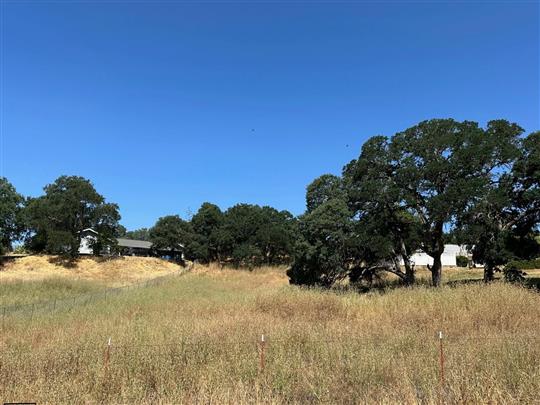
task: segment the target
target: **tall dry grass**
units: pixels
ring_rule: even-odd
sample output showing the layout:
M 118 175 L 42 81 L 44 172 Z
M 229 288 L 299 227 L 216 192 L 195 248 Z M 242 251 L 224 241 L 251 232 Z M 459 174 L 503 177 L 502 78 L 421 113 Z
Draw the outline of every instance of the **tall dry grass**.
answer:
M 536 292 L 502 283 L 487 286 L 474 284 L 436 289 L 421 287 L 363 294 L 300 289 L 288 285 L 283 269 L 260 269 L 253 272 L 198 268 L 192 273 L 159 286 L 133 290 L 75 310 L 41 314 L 33 318 L 13 317 L 6 319 L 0 343 L 0 399 L 7 401 L 33 400 L 42 403 L 306 403 L 436 403 L 536 403 L 540 388 L 540 296 Z M 445 333 L 446 381 L 442 391 L 439 384 L 438 329 Z M 265 370 L 260 372 L 257 341 L 263 333 L 267 338 Z M 109 366 L 104 367 L 104 352 L 109 336 L 113 339 Z

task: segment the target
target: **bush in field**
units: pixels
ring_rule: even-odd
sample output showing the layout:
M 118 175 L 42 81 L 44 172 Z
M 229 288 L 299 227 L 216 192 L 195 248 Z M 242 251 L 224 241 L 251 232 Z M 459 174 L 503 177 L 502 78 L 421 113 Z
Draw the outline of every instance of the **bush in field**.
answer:
M 456 263 L 458 267 L 468 267 L 469 263 L 469 259 L 465 256 L 457 256 L 456 259 Z
M 528 260 L 516 260 L 509 262 L 507 266 L 510 267 L 514 267 L 521 270 L 525 270 L 540 269 L 540 258 L 536 259 Z
M 526 273 L 522 270 L 517 267 L 517 266 L 509 264 L 510 265 L 505 266 L 503 270 L 504 277 L 506 281 L 511 282 L 521 282 L 525 280 Z

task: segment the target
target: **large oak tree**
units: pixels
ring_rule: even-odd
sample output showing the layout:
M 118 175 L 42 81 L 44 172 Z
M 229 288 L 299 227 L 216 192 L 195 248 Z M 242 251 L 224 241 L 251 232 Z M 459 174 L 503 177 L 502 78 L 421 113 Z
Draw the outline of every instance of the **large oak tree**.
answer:
M 483 198 L 518 153 L 519 137 L 523 131 L 519 126 L 504 120 L 489 121 L 485 130 L 476 123 L 469 121 L 458 122 L 451 119 L 436 119 L 422 122 L 402 132 L 397 133 L 390 139 L 389 150 L 392 169 L 389 178 L 400 190 L 394 202 L 415 216 L 420 222 L 420 242 L 423 250 L 434 259 L 431 268 L 433 286 L 440 286 L 442 270 L 441 256 L 444 250 L 445 233 L 455 227 L 459 215 L 471 205 Z
M 25 209 L 25 216 L 30 232 L 27 244 L 32 250 L 64 255 L 72 258 L 77 256 L 81 240 L 81 231 L 87 228 L 91 228 L 98 232 L 93 248 L 95 253 L 99 253 L 101 248 L 115 244 L 115 237 L 118 233 L 120 216 L 117 204 L 107 203 L 104 197 L 96 191 L 92 183 L 83 177 L 75 176 L 61 176 L 54 182 L 44 187 L 45 194 L 37 198 L 30 199 Z

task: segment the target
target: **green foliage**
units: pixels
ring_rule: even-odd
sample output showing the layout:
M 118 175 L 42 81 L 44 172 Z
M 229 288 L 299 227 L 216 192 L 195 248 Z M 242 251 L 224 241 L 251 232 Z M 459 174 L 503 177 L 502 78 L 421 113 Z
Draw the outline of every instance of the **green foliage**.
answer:
M 216 205 L 209 203 L 204 203 L 188 223 L 177 217 L 173 220 L 169 218 L 168 221 L 173 222 L 164 233 L 172 236 L 164 239 L 166 244 L 170 243 L 183 244 L 185 248 L 185 258 L 204 263 L 215 261 L 223 264 L 230 263 L 236 266 L 246 266 L 250 267 L 260 264 L 277 264 L 289 261 L 292 254 L 293 246 L 296 233 L 296 220 L 288 211 L 278 211 L 273 208 L 247 204 L 238 204 L 223 212 Z M 157 229 L 164 228 L 164 222 L 160 220 L 151 231 L 151 241 L 157 241 Z
M 380 136 L 369 139 L 364 145 L 359 159 L 351 161 L 344 169 L 344 182 L 347 188 L 348 200 L 349 205 L 354 214 L 355 224 L 354 231 L 358 238 L 360 247 L 356 261 L 362 264 L 354 265 L 350 280 L 355 281 L 360 277 L 372 279 L 376 271 L 390 271 L 398 276 L 406 283 L 414 283 L 414 269 L 409 258 L 419 248 L 421 225 L 420 220 L 399 203 L 400 187 L 393 176 L 395 170 L 390 151 L 390 144 L 387 138 Z M 401 270 L 400 261 L 403 260 L 405 272 Z
M 436 119 L 422 122 L 391 137 L 375 136 L 364 144 L 360 157 L 344 167 L 343 180 L 326 174 L 308 186 L 308 215 L 311 207 L 322 206 L 333 199 L 347 201 L 352 217 L 349 238 L 354 237 L 359 246 L 343 261 L 337 259 L 336 270 L 340 274 L 347 269 L 356 277 L 365 274 L 371 277 L 377 269 L 389 270 L 410 284 L 414 279 L 414 269 L 408 259 L 418 247 L 434 258 L 434 264 L 430 267 L 433 285 L 440 286 L 442 267 L 441 258 L 448 235 L 457 238 L 456 227 L 475 223 L 471 216 L 467 217 L 463 213 L 472 212 L 484 202 L 494 205 L 499 209 L 505 206 L 504 193 L 494 192 L 494 184 L 508 183 L 515 197 L 512 207 L 529 212 L 530 206 L 537 207 L 540 202 L 538 191 L 538 135 L 534 134 L 521 143 L 520 136 L 523 131 L 518 125 L 502 120 L 490 121 L 485 129 L 470 121 L 459 122 L 451 119 Z M 538 224 L 538 215 L 523 215 L 527 220 L 519 221 L 521 232 L 499 238 L 492 238 L 495 221 L 485 220 L 479 224 L 480 233 L 470 232 L 477 240 L 477 251 L 483 250 L 485 259 L 512 246 L 528 246 L 525 242 L 533 224 Z M 311 243 L 302 243 L 291 271 L 291 281 L 320 279 L 319 274 L 328 263 L 327 251 L 335 248 L 322 237 L 317 248 Z M 506 169 L 517 161 L 512 176 L 508 177 Z M 402 272 L 399 262 L 402 258 L 406 271 Z M 482 248 L 487 241 L 494 241 L 488 248 Z M 297 276 L 306 270 L 314 274 Z M 521 214 L 516 212 L 513 218 L 519 218 Z
M 256 246 L 246 242 L 236 245 L 232 251 L 231 256 L 233 263 L 237 266 L 246 266 L 250 268 L 262 264 L 263 255 L 260 249 Z
M 439 286 L 441 278 L 441 268 L 440 257 L 444 248 L 444 229 L 455 227 L 458 216 L 472 204 L 486 195 L 490 186 L 507 164 L 515 158 L 518 150 L 518 138 L 523 130 L 518 126 L 502 120 L 489 122 L 485 130 L 479 127 L 477 123 L 467 121 L 459 122 L 449 119 L 425 121 L 396 135 L 391 140 L 390 150 L 394 164 L 392 176 L 401 191 L 396 201 L 419 218 L 422 224 L 422 249 L 435 259 L 431 269 L 433 284 Z
M 406 283 L 414 282 L 415 272 L 410 257 L 419 247 L 433 258 L 432 283 L 440 285 L 442 267 L 440 259 L 445 243 L 466 243 L 472 250 L 474 262 L 484 263 L 486 280 L 493 278 L 493 271 L 520 267 L 513 260 L 530 260 L 539 256 L 538 227 L 540 220 L 540 131 L 521 138 L 523 128 L 504 120 L 490 121 L 484 129 L 472 121 L 459 122 L 452 119 L 435 119 L 422 122 L 390 137 L 376 136 L 365 142 L 359 157 L 344 167 L 342 177 L 329 174 L 322 175 L 308 185 L 306 193 L 306 214 L 297 219 L 288 212 L 265 206 L 238 204 L 223 212 L 217 205 L 205 202 L 188 223 L 176 215 L 160 218 L 152 229 L 127 230 L 119 224 L 118 206 L 105 201 L 88 180 L 75 176 L 63 176 L 44 188 L 45 195 L 25 201 L 5 178 L 0 178 L 0 253 L 11 249 L 12 242 L 26 235 L 26 248 L 32 251 L 54 253 L 74 257 L 78 252 L 82 229 L 91 228 L 99 234 L 93 245 L 95 254 L 115 245 L 117 236 L 153 242 L 155 249 L 165 250 L 182 245 L 187 258 L 203 262 L 215 261 L 240 266 L 287 263 L 294 260 L 289 272 L 291 283 L 329 286 L 347 276 L 352 280 L 372 278 L 379 271 L 390 271 Z M 467 258 L 457 257 L 458 265 L 467 265 Z
M 238 204 L 225 211 L 223 224 L 216 236 L 223 248 L 222 254 L 230 258 L 235 266 L 246 265 L 252 266 L 258 263 L 276 264 L 288 261 L 292 252 L 295 235 L 295 219 L 288 211 L 278 211 L 273 208 L 246 204 Z
M 344 200 L 346 199 L 346 192 L 343 186 L 341 178 L 337 176 L 329 174 L 326 174 L 319 177 L 307 186 L 306 197 L 306 203 L 307 211 L 310 212 L 326 202 L 336 198 Z
M 77 257 L 81 239 L 81 232 L 87 228 L 91 228 L 98 232 L 93 248 L 96 253 L 106 246 L 114 245 L 118 229 L 120 217 L 117 204 L 106 203 L 104 197 L 98 193 L 90 181 L 78 176 L 61 176 L 53 183 L 44 187 L 45 195 L 28 200 L 24 213 L 25 219 L 30 230 L 30 234 L 27 240 L 27 246 L 33 251 L 44 251 L 50 253 L 73 257 Z
M 186 241 L 191 233 L 191 225 L 182 219 L 177 215 L 171 215 L 159 218 L 155 225 L 149 230 L 149 238 L 152 243 L 152 248 L 157 250 L 166 251 L 171 250 L 171 254 L 182 251 Z M 180 259 L 180 257 L 176 257 L 176 259 Z
M 505 281 L 512 282 L 521 282 L 525 281 L 525 279 L 526 273 L 517 267 L 509 264 L 509 265 L 505 266 L 503 270 L 504 277 Z
M 300 237 L 295 250 L 294 262 L 287 273 L 292 284 L 330 286 L 349 275 L 349 259 L 354 246 L 352 233 L 353 227 L 352 214 L 345 202 L 339 199 L 332 199 L 325 202 L 310 212 L 301 217 L 299 224 Z
M 206 202 L 201 205 L 201 206 L 196 214 L 192 217 L 191 222 L 192 229 L 194 234 L 192 238 L 192 242 L 189 248 L 190 255 L 201 261 L 206 263 L 212 261 L 219 261 L 224 251 L 226 251 L 229 244 L 228 235 L 224 235 L 220 230 L 224 221 L 224 216 L 220 208 L 216 205 Z
M 465 256 L 457 256 L 456 259 L 456 263 L 457 267 L 468 267 L 469 263 L 469 259 Z
M 525 260 L 514 260 L 510 261 L 507 265 L 507 267 L 514 267 L 521 270 L 525 270 L 540 269 L 540 258 L 535 258 L 537 259 Z
M 462 239 L 472 247 L 474 261 L 485 264 L 485 281 L 493 280 L 493 273 L 512 260 L 521 259 L 531 259 L 540 255 L 540 246 L 536 241 L 535 229 L 540 221 L 540 132 L 535 132 L 520 141 L 519 147 L 506 162 L 512 167 L 510 171 L 502 172 L 492 183 L 490 189 L 464 212 L 460 219 L 462 232 Z
M 150 241 L 150 230 L 147 228 L 142 228 L 131 231 L 126 231 L 124 235 L 121 236 L 130 239 L 137 240 Z
M 0 177 L 0 254 L 11 250 L 13 241 L 20 238 L 24 229 L 21 216 L 24 199 L 21 195 L 17 193 L 13 185 L 4 177 Z

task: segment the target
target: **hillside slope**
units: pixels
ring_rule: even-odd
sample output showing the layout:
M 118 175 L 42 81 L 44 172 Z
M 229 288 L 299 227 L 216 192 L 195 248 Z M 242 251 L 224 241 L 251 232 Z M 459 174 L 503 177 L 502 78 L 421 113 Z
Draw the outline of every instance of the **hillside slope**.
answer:
M 180 270 L 181 266 L 162 259 L 147 257 L 116 257 L 112 258 L 96 257 L 84 257 L 72 262 L 66 262 L 55 256 L 41 255 L 34 255 L 20 258 L 7 262 L 0 269 L 0 283 L 20 281 L 37 281 L 52 278 L 65 278 L 95 281 L 111 286 L 119 286 L 126 285 L 144 280 L 161 276 Z

